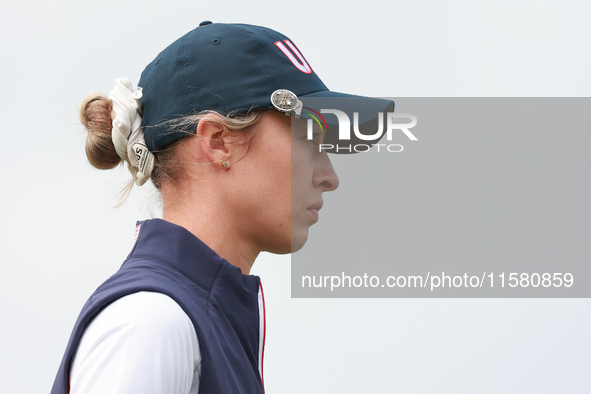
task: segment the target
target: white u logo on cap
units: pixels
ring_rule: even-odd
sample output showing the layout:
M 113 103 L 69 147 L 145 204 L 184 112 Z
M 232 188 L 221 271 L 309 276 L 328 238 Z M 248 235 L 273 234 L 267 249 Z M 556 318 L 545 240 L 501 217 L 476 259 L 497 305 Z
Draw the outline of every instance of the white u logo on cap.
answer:
M 287 39 L 282 42 L 278 41 L 274 43 L 288 58 L 299 70 L 307 74 L 312 74 L 312 69 L 303 56 L 295 46 Z M 289 49 L 283 44 L 285 43 L 289 48 Z M 297 60 L 294 55 L 294 53 L 298 58 Z

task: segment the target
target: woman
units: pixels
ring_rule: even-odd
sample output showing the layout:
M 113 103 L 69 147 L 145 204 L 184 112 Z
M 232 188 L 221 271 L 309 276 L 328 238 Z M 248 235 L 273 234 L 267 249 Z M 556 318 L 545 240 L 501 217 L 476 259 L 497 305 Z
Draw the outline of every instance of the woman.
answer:
M 89 132 L 86 149 L 89 160 L 96 168 L 107 169 L 126 161 L 136 184 L 141 185 L 150 178 L 163 197 L 163 218 L 138 223 L 134 247 L 120 270 L 96 290 L 84 307 L 75 326 L 51 393 L 263 393 L 264 301 L 259 278 L 248 274 L 259 252 L 288 253 L 302 248 L 322 206 L 322 193 L 336 189 L 339 181 L 324 150 L 317 149 L 325 130 L 317 130 L 310 141 L 305 122 L 289 116 L 302 114 L 301 98 L 343 96 L 328 90 L 293 43 L 280 33 L 259 26 L 203 23 L 165 49 L 143 72 L 136 90 L 128 80 L 119 79 L 108 98 L 97 94 L 86 99 L 81 108 L 81 120 Z

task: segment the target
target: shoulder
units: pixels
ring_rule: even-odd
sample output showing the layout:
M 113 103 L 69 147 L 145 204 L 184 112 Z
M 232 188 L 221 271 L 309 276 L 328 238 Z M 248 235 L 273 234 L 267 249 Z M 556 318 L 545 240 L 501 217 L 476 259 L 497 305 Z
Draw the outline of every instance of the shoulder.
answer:
M 192 323 L 187 315 L 177 303 L 169 296 L 161 293 L 144 291 L 128 295 L 117 300 L 107 306 L 87 327 L 87 331 L 91 331 L 104 324 L 111 324 L 116 323 L 117 326 L 125 326 L 130 330 L 138 330 L 146 334 L 156 334 L 164 332 L 172 334 L 180 334 L 192 327 Z
M 73 360 L 71 370 L 71 378 L 72 388 L 79 388 L 79 392 L 85 392 L 86 388 L 97 387 L 108 391 L 110 385 L 160 385 L 169 382 L 169 386 L 162 386 L 164 393 L 171 386 L 191 386 L 194 373 L 201 360 L 197 335 L 189 317 L 173 299 L 166 295 L 154 292 L 138 292 L 121 298 L 110 304 L 95 317 L 85 330 Z M 117 383 L 111 376 L 120 376 L 122 380 Z

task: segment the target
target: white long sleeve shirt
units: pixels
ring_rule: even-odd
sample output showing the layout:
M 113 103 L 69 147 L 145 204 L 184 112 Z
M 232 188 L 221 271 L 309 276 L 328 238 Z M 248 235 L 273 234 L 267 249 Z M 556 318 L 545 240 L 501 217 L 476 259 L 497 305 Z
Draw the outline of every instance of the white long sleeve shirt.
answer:
M 101 311 L 86 329 L 73 359 L 70 371 L 70 394 L 198 394 L 201 370 L 201 357 L 198 339 L 193 325 L 188 316 L 174 300 L 164 294 L 143 291 L 120 298 Z

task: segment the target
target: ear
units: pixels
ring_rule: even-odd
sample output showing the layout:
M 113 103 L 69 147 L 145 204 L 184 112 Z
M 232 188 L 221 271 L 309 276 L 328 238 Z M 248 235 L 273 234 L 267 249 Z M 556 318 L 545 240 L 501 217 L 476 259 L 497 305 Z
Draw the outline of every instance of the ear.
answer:
M 196 132 L 201 150 L 209 162 L 221 167 L 224 162 L 229 164 L 239 156 L 238 151 L 242 146 L 234 143 L 235 138 L 230 135 L 228 130 L 221 123 L 221 118 L 215 114 L 208 114 L 199 121 Z

